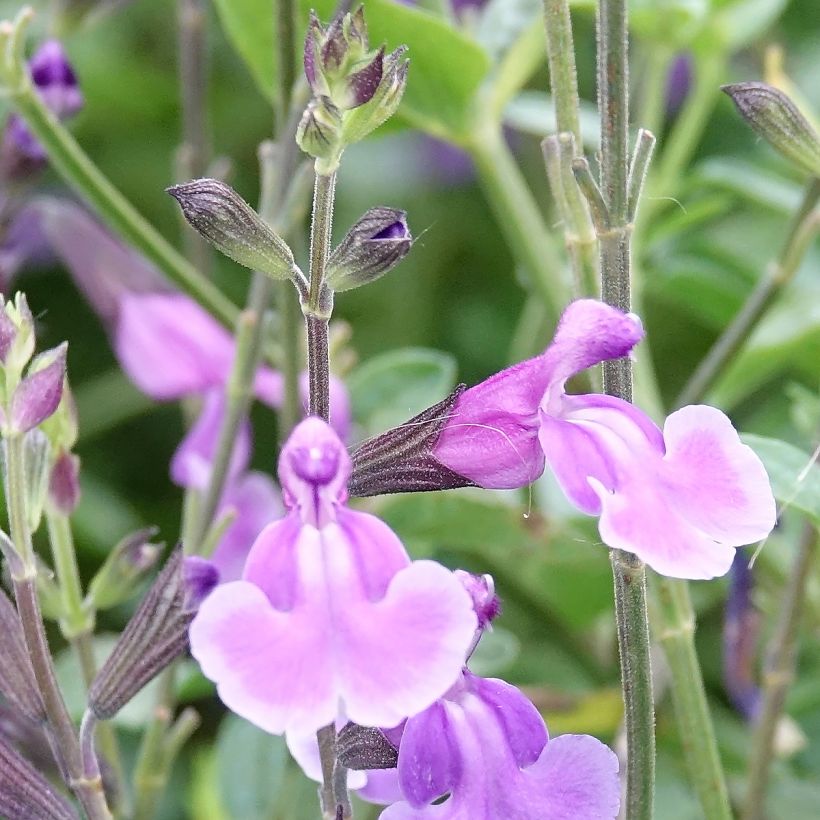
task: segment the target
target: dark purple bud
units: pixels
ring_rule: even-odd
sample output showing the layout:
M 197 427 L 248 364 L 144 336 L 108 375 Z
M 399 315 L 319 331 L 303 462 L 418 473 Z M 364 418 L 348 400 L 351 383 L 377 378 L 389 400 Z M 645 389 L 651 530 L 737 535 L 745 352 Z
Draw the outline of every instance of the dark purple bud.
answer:
M 346 34 L 348 41 L 362 53 L 366 53 L 369 48 L 369 41 L 363 6 L 361 4 L 352 15 L 348 15 L 345 19 Z
M 329 257 L 326 273 L 327 284 L 333 291 L 344 291 L 372 282 L 391 270 L 409 251 L 412 245 L 412 238 L 406 220 L 406 213 L 400 210 L 378 207 L 369 210 L 355 223 Z
M 314 94 L 326 93 L 327 89 L 318 85 L 319 76 L 317 64 L 320 58 L 319 51 L 325 32 L 314 11 L 310 11 L 310 19 L 305 40 L 303 60 L 305 75 L 309 85 Z
M 69 452 L 63 451 L 59 455 L 52 466 L 48 491 L 50 504 L 62 515 L 69 516 L 75 511 L 80 499 L 79 468 L 80 462 L 77 456 Z
M 674 58 L 668 71 L 666 82 L 666 110 L 668 116 L 673 116 L 681 108 L 689 93 L 693 80 L 692 58 L 690 52 L 683 52 Z
M 55 792 L 46 779 L 10 745 L 0 737 L 0 815 L 8 820 L 76 820 L 77 816 L 66 800 Z
M 381 81 L 383 74 L 384 47 L 382 47 L 368 64 L 348 77 L 347 82 L 347 98 L 343 107 L 349 109 L 355 108 L 368 102 L 375 94 Z
M 150 543 L 159 531 L 156 527 L 149 527 L 126 536 L 111 551 L 100 569 L 90 583 L 88 594 L 96 609 L 107 609 L 119 604 L 133 596 L 142 578 L 154 565 L 158 559 L 161 551 L 161 545 Z
M 213 179 L 200 179 L 168 188 L 167 192 L 178 201 L 185 217 L 193 228 L 224 254 L 245 267 L 263 272 L 276 279 L 287 279 L 294 275 L 295 265 L 293 255 L 289 247 L 231 187 L 221 181 Z
M 111 718 L 139 692 L 150 681 L 188 648 L 188 628 L 196 613 L 195 606 L 213 580 L 213 574 L 196 565 L 192 568 L 186 565 L 181 545 L 173 552 L 121 635 L 111 654 L 99 672 L 90 689 L 88 703 L 91 710 L 97 718 L 103 720 Z M 190 589 L 185 585 L 188 580 L 192 585 Z
M 737 710 L 750 722 L 758 716 L 760 702 L 760 692 L 755 680 L 755 673 L 758 659 L 757 654 L 761 615 L 756 610 L 752 600 L 753 578 L 748 555 L 744 550 L 737 550 L 730 572 L 730 583 L 725 609 L 723 635 L 723 667 L 724 683 L 730 699 Z
M 183 562 L 183 582 L 185 591 L 183 609 L 186 612 L 196 613 L 201 604 L 219 583 L 219 572 L 215 564 L 204 558 L 197 556 L 187 556 Z
M 56 411 L 62 397 L 66 368 L 67 342 L 41 354 L 33 361 L 26 376 L 16 388 L 12 397 L 9 423 L 12 431 L 20 433 L 29 431 L 51 416 Z
M 450 417 L 453 407 L 466 386 L 461 384 L 448 397 L 402 425 L 364 442 L 351 455 L 353 470 L 348 487 L 350 495 L 361 497 L 394 493 L 430 491 L 475 486 L 473 482 L 445 467 L 433 457 L 432 452 L 440 434 Z
M 799 167 L 815 176 L 820 176 L 820 137 L 791 99 L 779 89 L 759 82 L 745 82 L 721 86 L 722 90 L 731 98 L 739 112 L 754 131 L 784 157 Z
M 456 569 L 454 573 L 472 598 L 474 610 L 477 616 L 479 629 L 485 629 L 501 612 L 501 601 L 495 592 L 494 581 L 491 575 L 485 574 L 480 576 L 461 570 Z
M 0 588 L 0 694 L 26 718 L 36 724 L 45 720 L 45 711 L 33 673 L 24 637 L 23 630 L 16 608 Z
M 336 18 L 331 22 L 326 31 L 321 49 L 321 56 L 322 68 L 324 72 L 331 73 L 338 71 L 344 64 L 347 56 L 348 44 L 345 37 L 341 18 Z
M 29 63 L 29 72 L 36 90 L 48 108 L 60 119 L 65 119 L 77 113 L 83 107 L 83 97 L 78 84 L 76 76 L 60 43 L 55 40 L 49 40 L 44 42 L 34 54 Z M 43 163 L 47 157 L 45 151 L 19 116 L 13 114 L 9 119 L 7 127 L 7 138 L 23 156 L 37 163 Z
M 378 728 L 360 726 L 354 723 L 348 723 L 339 731 L 336 741 L 336 751 L 339 762 L 347 769 L 358 770 L 392 769 L 396 768 L 398 760 L 398 750 Z

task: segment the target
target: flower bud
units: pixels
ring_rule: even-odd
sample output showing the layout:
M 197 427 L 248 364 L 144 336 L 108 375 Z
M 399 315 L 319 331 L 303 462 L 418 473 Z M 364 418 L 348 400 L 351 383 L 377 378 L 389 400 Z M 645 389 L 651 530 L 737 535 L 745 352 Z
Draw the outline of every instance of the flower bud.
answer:
M 820 137 L 790 98 L 781 90 L 760 82 L 746 82 L 721 86 L 722 90 L 729 95 L 740 113 L 753 130 L 783 156 L 797 166 L 815 176 L 820 176 Z
M 70 452 L 62 451 L 52 465 L 48 488 L 48 499 L 53 509 L 64 516 L 69 516 L 75 511 L 80 499 L 79 470 L 80 459 Z
M 36 724 L 45 720 L 45 711 L 35 679 L 24 637 L 22 626 L 15 606 L 0 588 L 0 660 L 0 694 L 24 716 Z
M 0 815 L 9 820 L 76 820 L 77 815 L 64 798 L 56 793 L 46 779 L 10 745 L 0 737 Z
M 407 82 L 408 61 L 404 58 L 407 48 L 402 46 L 384 57 L 382 78 L 373 96 L 367 103 L 349 112 L 344 119 L 343 140 L 346 145 L 360 141 L 381 125 L 395 113 L 401 101 Z
M 339 110 L 328 97 L 323 96 L 312 99 L 307 106 L 297 129 L 296 140 L 302 150 L 317 160 L 317 171 L 327 174 L 337 169 L 344 145 L 341 140 L 342 118 Z
M 352 453 L 353 471 L 348 485 L 349 495 L 361 497 L 393 493 L 441 490 L 474 485 L 470 480 L 454 472 L 435 459 L 432 453 L 441 432 L 451 416 L 451 412 L 466 385 L 459 385 L 448 397 L 400 426 L 368 440 Z
M 378 728 L 360 726 L 351 722 L 345 725 L 339 732 L 336 739 L 336 749 L 338 760 L 345 768 L 353 770 L 395 769 L 398 761 L 398 750 Z
M 338 246 L 334 249 L 329 258 L 326 271 L 326 282 L 333 291 L 344 291 L 372 282 L 391 270 L 409 251 L 412 244 L 412 238 L 408 228 L 404 211 L 382 207 L 369 209 L 352 227 Z
M 41 424 L 40 428 L 47 436 L 55 452 L 72 450 L 78 439 L 78 419 L 76 403 L 67 381 L 64 385 L 60 403 L 55 413 Z
M 230 186 L 216 179 L 201 179 L 168 188 L 167 192 L 179 202 L 185 217 L 192 227 L 224 254 L 243 266 L 260 271 L 276 279 L 285 279 L 293 277 L 295 264 L 292 252 L 287 245 Z
M 112 550 L 90 583 L 88 591 L 88 596 L 95 609 L 108 609 L 121 603 L 134 595 L 138 583 L 142 577 L 157 562 L 162 546 L 149 542 L 158 532 L 157 527 L 149 527 L 126 536 Z
M 62 396 L 66 367 L 67 342 L 40 354 L 30 365 L 27 375 L 17 386 L 11 398 L 10 416 L 8 420 L 8 430 L 12 433 L 24 433 L 36 427 L 56 411 Z
M 197 607 L 218 582 L 218 572 L 213 564 L 201 558 L 184 558 L 181 545 L 175 549 L 122 633 L 111 654 L 95 678 L 89 693 L 89 708 L 97 718 L 103 720 L 111 718 L 125 705 L 151 680 L 188 648 L 188 628 L 196 613 Z
M 495 591 L 494 580 L 491 575 L 485 574 L 480 576 L 461 570 L 455 570 L 454 573 L 472 598 L 474 610 L 477 616 L 479 629 L 484 629 L 501 613 L 501 605 L 500 600 Z
M 35 338 L 33 318 L 24 294 L 19 292 L 15 294 L 14 301 L 5 301 L 0 294 L 0 306 L 3 310 L 0 314 L 0 362 L 5 370 L 20 374 L 31 359 L 35 348 Z

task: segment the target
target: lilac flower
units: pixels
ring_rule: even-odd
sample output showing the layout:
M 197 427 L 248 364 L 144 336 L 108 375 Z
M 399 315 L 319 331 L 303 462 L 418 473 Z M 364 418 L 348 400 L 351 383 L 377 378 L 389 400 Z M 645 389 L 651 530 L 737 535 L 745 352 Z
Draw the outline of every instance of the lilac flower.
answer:
M 547 729 L 537 710 L 518 689 L 498 679 L 482 679 L 467 671 L 450 691 L 425 711 L 407 720 L 398 748 L 398 781 L 405 799 L 382 812 L 381 820 L 495 820 L 508 817 L 523 820 L 610 820 L 618 816 L 620 794 L 617 759 L 615 754 L 591 735 L 566 735 L 548 739 Z M 445 802 L 432 803 L 447 794 Z
M 47 40 L 41 44 L 29 62 L 29 70 L 34 87 L 47 107 L 60 119 L 65 119 L 77 113 L 83 107 L 83 96 L 73 69 L 61 44 L 56 40 Z M 18 155 L 23 159 L 39 164 L 44 163 L 47 158 L 45 151 L 19 116 L 13 113 L 9 118 L 4 138 L 4 160 L 8 165 L 11 155 Z
M 203 604 L 190 629 L 191 649 L 207 677 L 215 681 L 221 698 L 228 707 L 270 733 L 307 733 L 333 722 L 340 713 L 363 726 L 392 726 L 427 707 L 456 681 L 477 624 L 469 596 L 453 574 L 433 561 L 411 562 L 394 533 L 376 517 L 344 507 L 351 462 L 338 436 L 323 421 L 311 417 L 296 427 L 279 457 L 279 474 L 288 515 L 265 529 L 252 548 L 241 581 L 221 585 Z
M 764 466 L 750 448 L 742 444 L 728 417 L 709 406 L 688 406 L 668 416 L 662 432 L 641 410 L 619 399 L 602 395 L 569 395 L 564 391 L 567 378 L 594 364 L 627 355 L 644 334 L 638 319 L 594 300 L 580 300 L 569 305 L 561 319 L 553 342 L 542 355 L 509 368 L 461 394 L 433 449 L 433 456 L 447 468 L 481 487 L 514 489 L 537 479 L 547 463 L 570 501 L 584 513 L 600 516 L 600 535 L 607 545 L 632 552 L 662 574 L 690 579 L 711 578 L 728 572 L 735 547 L 763 539 L 775 524 L 775 503 Z

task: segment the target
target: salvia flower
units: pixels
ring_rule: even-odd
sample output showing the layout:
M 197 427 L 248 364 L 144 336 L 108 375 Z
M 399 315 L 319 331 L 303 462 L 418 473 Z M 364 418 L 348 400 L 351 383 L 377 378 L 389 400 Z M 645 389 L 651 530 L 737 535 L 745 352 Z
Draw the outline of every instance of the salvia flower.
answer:
M 600 517 L 599 530 L 605 544 L 634 553 L 662 575 L 692 579 L 711 578 L 729 571 L 735 547 L 763 539 L 775 525 L 775 502 L 764 466 L 750 448 L 742 444 L 728 417 L 709 406 L 688 406 L 669 416 L 662 431 L 637 407 L 609 395 L 567 395 L 564 385 L 569 377 L 599 362 L 627 355 L 644 335 L 639 319 L 594 300 L 579 300 L 567 306 L 552 343 L 543 354 L 504 370 L 458 396 L 430 450 L 418 457 L 434 460 L 469 483 L 488 488 L 518 488 L 536 480 L 548 464 L 569 500 L 582 512 Z
M 55 40 L 46 40 L 34 53 L 29 63 L 29 72 L 35 88 L 47 107 L 60 119 L 66 119 L 80 111 L 83 105 L 83 97 L 74 71 L 61 44 Z M 9 163 L 9 154 L 13 152 L 34 163 L 44 163 L 46 159 L 45 151 L 19 116 L 13 113 L 9 118 L 6 130 L 4 143 L 5 163 Z
M 620 797 L 617 757 L 597 739 L 586 735 L 564 735 L 549 739 L 544 721 L 529 700 L 516 688 L 500 680 L 480 678 L 465 670 L 459 681 L 445 695 L 425 711 L 407 720 L 399 743 L 397 769 L 403 800 L 387 808 L 380 816 L 385 820 L 492 820 L 507 817 L 525 820 L 612 820 L 618 816 Z
M 241 580 L 219 586 L 203 604 L 190 628 L 191 651 L 229 708 L 270 733 L 310 733 L 334 721 L 341 712 L 357 724 L 389 727 L 425 708 L 455 683 L 477 625 L 469 596 L 453 574 L 433 561 L 411 562 L 394 533 L 376 517 L 345 508 L 350 461 L 344 446 L 330 427 L 318 418 L 308 418 L 296 427 L 279 456 L 279 476 L 288 513 L 284 519 L 268 526 L 254 543 Z

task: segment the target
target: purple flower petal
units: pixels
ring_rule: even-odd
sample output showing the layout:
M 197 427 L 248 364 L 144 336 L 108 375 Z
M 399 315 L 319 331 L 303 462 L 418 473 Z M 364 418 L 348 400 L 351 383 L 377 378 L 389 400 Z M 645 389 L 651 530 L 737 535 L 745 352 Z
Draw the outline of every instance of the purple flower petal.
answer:
M 230 335 L 217 321 L 190 299 L 180 294 L 166 293 L 141 294 L 125 292 L 121 296 L 114 342 L 115 352 L 125 372 L 141 391 L 158 400 L 174 399 L 225 385 L 230 370 L 235 346 Z
M 251 548 L 255 540 L 266 525 L 283 514 L 283 507 L 280 494 L 272 479 L 264 473 L 251 471 L 229 485 L 222 499 L 218 515 L 228 509 L 233 509 L 236 514 L 234 521 L 228 528 L 213 553 L 212 560 L 219 570 L 222 581 L 229 581 L 239 579 Z
M 190 429 L 177 449 L 171 461 L 171 478 L 178 486 L 203 490 L 209 482 L 225 408 L 225 397 L 222 388 L 213 388 L 205 394 L 203 406 L 195 423 Z M 250 424 L 246 418 L 240 425 L 232 454 L 227 477 L 228 482 L 233 481 L 249 464 L 251 449 L 251 435 Z
M 350 720 L 365 726 L 392 726 L 427 707 L 457 679 L 477 623 L 469 595 L 451 572 L 429 560 L 411 564 L 397 537 L 375 517 L 342 508 L 350 466 L 346 451 L 330 427 L 319 419 L 309 418 L 296 427 L 280 455 L 280 478 L 290 515 L 266 528 L 253 545 L 242 580 L 221 586 L 205 602 L 190 629 L 191 650 L 230 708 L 271 733 L 314 731 L 334 720 L 341 709 Z

